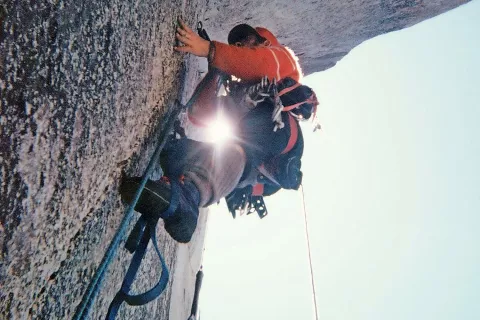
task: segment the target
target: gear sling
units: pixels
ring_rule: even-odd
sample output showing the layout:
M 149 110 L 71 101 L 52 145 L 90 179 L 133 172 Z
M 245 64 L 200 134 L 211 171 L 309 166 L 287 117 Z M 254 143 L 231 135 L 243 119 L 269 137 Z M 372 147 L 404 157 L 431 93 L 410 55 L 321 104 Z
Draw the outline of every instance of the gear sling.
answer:
M 261 219 L 268 214 L 263 198 L 276 192 L 281 188 L 298 190 L 302 180 L 301 163 L 301 157 L 303 153 L 303 139 L 298 121 L 314 118 L 318 102 L 315 94 L 312 89 L 290 78 L 286 78 L 278 83 L 273 82 L 263 86 L 265 90 L 259 94 L 264 96 L 268 93 L 270 98 L 259 104 L 256 108 L 273 108 L 273 114 L 270 119 L 275 119 L 275 114 L 278 113 L 278 119 L 274 129 L 279 134 L 278 138 L 273 137 L 273 145 L 278 140 L 282 140 L 285 146 L 281 151 L 277 148 L 276 154 L 272 154 L 266 159 L 255 166 L 258 172 L 257 183 L 246 187 L 236 189 L 226 197 L 228 209 L 235 219 L 237 212 L 249 214 L 256 212 Z M 286 134 L 281 130 L 289 130 L 287 141 L 279 135 Z M 265 133 L 262 129 L 266 125 L 258 124 L 260 135 Z M 260 148 L 270 148 L 269 144 L 264 143 Z M 264 142 L 269 140 L 260 136 L 259 140 Z M 258 151 L 253 150 L 253 157 L 258 156 Z M 274 108 L 272 104 L 278 104 Z M 254 95 L 259 95 L 257 91 Z M 270 135 L 275 134 L 270 131 Z M 255 109 L 251 112 L 256 113 Z

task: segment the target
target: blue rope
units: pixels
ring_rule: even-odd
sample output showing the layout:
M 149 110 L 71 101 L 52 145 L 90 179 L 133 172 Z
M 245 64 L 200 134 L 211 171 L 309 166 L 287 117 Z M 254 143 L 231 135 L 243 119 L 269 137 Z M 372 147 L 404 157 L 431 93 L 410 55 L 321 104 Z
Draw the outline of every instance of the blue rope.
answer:
M 157 298 L 163 291 L 168 284 L 169 276 L 168 270 L 164 259 L 158 247 L 156 236 L 156 227 L 158 220 L 150 221 L 145 221 L 145 219 L 142 215 L 137 223 L 142 231 L 141 239 L 134 252 L 130 265 L 122 283 L 121 288 L 116 295 L 110 305 L 105 320 L 114 320 L 123 302 L 133 306 L 143 305 Z M 158 282 L 152 289 L 140 294 L 128 294 L 133 283 L 144 256 L 150 240 L 152 241 L 155 251 L 159 257 L 162 269 L 161 270 L 161 276 Z
M 84 295 L 80 304 L 77 309 L 73 319 L 76 320 L 85 319 L 89 314 L 92 304 L 98 293 L 104 278 L 104 273 L 111 262 L 116 251 L 134 214 L 134 210 L 135 206 L 138 201 L 148 179 L 158 162 L 157 160 L 168 138 L 168 134 L 173 128 L 174 121 L 182 109 L 180 106 L 176 106 L 172 112 L 165 128 L 161 134 L 161 138 L 147 167 L 131 204 L 128 208 L 123 219 L 100 264 Z
M 107 268 L 109 266 L 118 247 L 134 214 L 134 209 L 137 203 L 149 177 L 153 171 L 157 163 L 161 152 L 166 143 L 168 137 L 168 133 L 173 130 L 175 120 L 182 110 L 191 108 L 208 81 L 201 81 L 185 106 L 182 106 L 180 102 L 176 101 L 176 104 L 170 116 L 165 129 L 161 132 L 160 139 L 145 171 L 139 186 L 134 196 L 132 203 L 128 208 L 123 219 L 108 248 L 87 289 L 82 298 L 81 302 L 77 308 L 73 320 L 86 319 L 90 312 L 93 302 L 98 294 L 102 283 L 104 279 L 104 275 Z M 212 76 L 213 72 L 209 72 L 206 78 Z M 220 86 L 222 79 L 219 79 L 218 87 Z

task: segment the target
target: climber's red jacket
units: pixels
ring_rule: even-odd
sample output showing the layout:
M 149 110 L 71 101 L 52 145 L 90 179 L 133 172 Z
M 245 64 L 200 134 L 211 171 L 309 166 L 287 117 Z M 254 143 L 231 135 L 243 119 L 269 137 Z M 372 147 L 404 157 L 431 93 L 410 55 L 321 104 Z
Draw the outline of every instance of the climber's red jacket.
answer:
M 286 77 L 290 77 L 299 82 L 302 75 L 297 58 L 292 51 L 281 45 L 273 34 L 265 28 L 257 27 L 256 30 L 260 35 L 268 40 L 265 44 L 253 47 L 239 47 L 215 41 L 211 41 L 211 49 L 208 58 L 210 67 L 215 68 L 229 75 L 232 75 L 245 81 L 250 82 L 260 81 L 262 77 L 267 76 L 271 81 L 274 77 L 278 81 Z M 189 119 L 195 124 L 200 124 L 207 122 L 213 116 L 216 111 L 215 95 L 216 85 L 216 81 L 211 79 L 205 86 L 191 110 L 189 110 Z
M 209 61 L 211 66 L 245 81 L 255 81 L 260 80 L 263 76 L 267 76 L 271 79 L 276 78 L 277 81 L 286 77 L 290 77 L 299 82 L 301 76 L 301 72 L 298 66 L 297 60 L 292 51 L 282 46 L 271 32 L 264 28 L 256 28 L 257 32 L 269 41 L 264 45 L 249 47 L 239 47 L 222 43 L 216 41 L 212 41 L 212 47 L 209 57 Z

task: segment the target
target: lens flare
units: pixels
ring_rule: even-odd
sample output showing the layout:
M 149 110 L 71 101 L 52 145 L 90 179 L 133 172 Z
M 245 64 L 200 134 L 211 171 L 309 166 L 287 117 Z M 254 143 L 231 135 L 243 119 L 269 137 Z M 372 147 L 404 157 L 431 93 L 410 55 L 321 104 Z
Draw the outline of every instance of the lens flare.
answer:
M 229 120 L 220 112 L 219 112 L 214 120 L 208 125 L 207 132 L 207 137 L 208 141 L 218 144 L 222 144 L 229 140 L 231 140 L 234 136 L 233 129 L 231 124 Z

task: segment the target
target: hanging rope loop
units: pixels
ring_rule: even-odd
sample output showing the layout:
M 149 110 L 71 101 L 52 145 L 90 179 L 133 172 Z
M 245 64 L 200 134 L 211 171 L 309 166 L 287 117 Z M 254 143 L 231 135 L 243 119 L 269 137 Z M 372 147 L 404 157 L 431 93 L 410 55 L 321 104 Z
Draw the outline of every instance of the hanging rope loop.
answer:
M 150 302 L 158 297 L 163 291 L 168 283 L 169 273 L 166 264 L 157 244 L 156 233 L 156 227 L 158 220 L 154 221 L 146 221 L 142 215 L 139 219 L 133 231 L 140 233 L 141 240 L 135 248 L 133 247 L 133 243 L 127 243 L 129 246 L 129 251 L 133 250 L 133 256 L 126 275 L 122 283 L 121 288 L 114 298 L 110 305 L 106 318 L 106 320 L 114 320 L 122 303 L 125 302 L 130 305 L 135 306 L 143 305 Z M 128 294 L 134 281 L 139 268 L 144 257 L 150 240 L 151 240 L 156 253 L 160 260 L 161 266 L 161 277 L 155 286 L 151 289 L 143 293 L 134 295 Z M 134 239 L 129 236 L 129 240 Z

